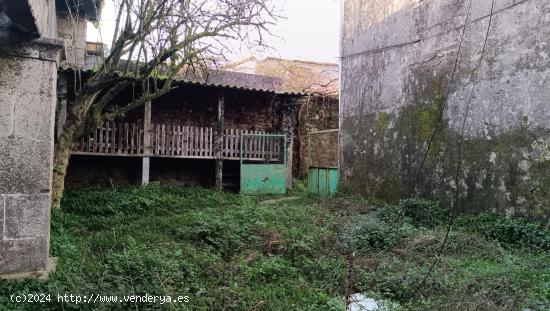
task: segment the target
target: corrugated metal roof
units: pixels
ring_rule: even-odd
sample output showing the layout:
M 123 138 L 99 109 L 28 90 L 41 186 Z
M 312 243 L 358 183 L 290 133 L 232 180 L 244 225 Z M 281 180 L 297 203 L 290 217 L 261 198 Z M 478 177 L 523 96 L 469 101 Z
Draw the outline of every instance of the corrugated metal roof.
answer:
M 234 89 L 274 93 L 284 95 L 291 95 L 302 96 L 307 94 L 285 89 L 283 81 L 278 78 L 263 75 L 251 74 L 227 71 L 217 71 L 211 70 L 206 73 L 183 74 L 177 77 L 177 81 L 191 84 Z
M 282 95 L 299 96 L 304 96 L 308 94 L 289 90 L 285 90 L 284 85 L 281 79 L 262 75 L 250 74 L 235 72 L 210 70 L 205 73 L 183 73 L 177 76 L 174 82 L 178 84 L 200 85 L 204 86 L 260 92 L 265 92 Z M 68 67 L 60 67 L 60 72 L 71 72 L 75 69 Z M 93 71 L 89 70 L 82 71 L 87 75 L 91 75 Z

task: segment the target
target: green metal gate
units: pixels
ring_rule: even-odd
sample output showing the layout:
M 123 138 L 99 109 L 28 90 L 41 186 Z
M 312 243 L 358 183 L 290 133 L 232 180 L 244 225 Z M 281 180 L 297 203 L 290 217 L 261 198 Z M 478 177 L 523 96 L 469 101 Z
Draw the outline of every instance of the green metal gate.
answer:
M 277 134 L 244 134 L 241 136 L 240 147 L 240 191 L 244 194 L 275 194 L 282 195 L 286 193 L 286 136 Z

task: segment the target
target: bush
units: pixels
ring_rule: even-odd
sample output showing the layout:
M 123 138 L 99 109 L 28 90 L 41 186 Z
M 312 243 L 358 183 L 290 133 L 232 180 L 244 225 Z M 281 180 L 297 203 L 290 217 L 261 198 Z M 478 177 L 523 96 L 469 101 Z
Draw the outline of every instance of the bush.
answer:
M 383 203 L 385 204 L 377 204 L 377 209 L 375 214 L 376 218 L 388 223 L 395 223 L 401 219 L 402 217 L 402 212 L 399 206 L 387 204 Z
M 419 227 L 432 228 L 447 223 L 450 216 L 450 213 L 448 209 L 440 207 L 439 203 L 434 201 L 421 200 L 417 199 L 406 199 L 401 201 L 399 206 L 403 211 L 405 216 L 409 218 L 414 225 Z
M 283 278 L 290 278 L 297 274 L 298 270 L 291 265 L 289 261 L 279 256 L 262 256 L 256 261 L 247 270 L 248 277 L 253 281 L 262 283 L 265 282 L 269 282 L 279 280 Z
M 457 220 L 457 224 L 467 230 L 477 232 L 487 238 L 496 240 L 502 243 L 513 246 L 523 248 L 533 248 L 546 251 L 550 251 L 550 230 L 534 223 L 530 223 L 525 220 L 508 218 L 500 215 L 487 213 L 465 216 L 461 217 Z
M 367 250 L 385 250 L 398 244 L 402 238 L 408 235 L 407 230 L 403 227 L 396 227 L 371 216 L 357 216 L 355 219 L 344 232 L 343 236 L 346 246 L 361 252 Z

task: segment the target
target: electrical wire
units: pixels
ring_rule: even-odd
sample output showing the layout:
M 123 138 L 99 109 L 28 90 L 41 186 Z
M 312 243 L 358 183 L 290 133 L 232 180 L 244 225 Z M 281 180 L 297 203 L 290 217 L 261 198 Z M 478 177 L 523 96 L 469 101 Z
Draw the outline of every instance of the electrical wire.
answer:
M 467 10 L 465 21 L 463 26 L 459 43 L 455 57 L 453 68 L 451 76 L 446 92 L 443 104 L 439 112 L 438 118 L 436 122 L 428 143 L 428 145 L 423 155 L 422 160 L 420 166 L 417 171 L 413 184 L 416 186 L 419 180 L 422 171 L 426 162 L 432 145 L 434 141 L 436 135 L 440 128 L 444 113 L 447 107 L 449 97 L 453 87 L 456 74 L 458 68 L 460 52 L 461 52 L 464 40 L 466 29 L 471 12 L 472 0 L 470 0 Z M 398 226 L 405 214 L 403 206 L 401 207 L 399 212 L 398 217 L 396 222 L 394 222 L 394 226 Z
M 455 192 L 454 205 L 453 205 L 449 222 L 443 242 L 430 268 L 420 284 L 416 288 L 413 294 L 414 297 L 425 284 L 427 280 L 431 275 L 440 258 L 441 255 L 448 241 L 449 235 L 456 215 L 460 192 L 460 183 L 459 179 L 460 175 L 462 156 L 462 147 L 464 139 L 464 132 L 467 119 L 471 107 L 471 103 L 476 87 L 478 74 L 482 64 L 483 56 L 485 52 L 492 23 L 492 20 L 494 9 L 495 0 L 492 0 L 488 24 L 481 53 L 477 67 L 473 74 L 472 81 L 472 88 L 470 92 L 462 124 L 458 145 L 458 157 L 457 168 L 455 174 L 455 182 L 456 188 Z

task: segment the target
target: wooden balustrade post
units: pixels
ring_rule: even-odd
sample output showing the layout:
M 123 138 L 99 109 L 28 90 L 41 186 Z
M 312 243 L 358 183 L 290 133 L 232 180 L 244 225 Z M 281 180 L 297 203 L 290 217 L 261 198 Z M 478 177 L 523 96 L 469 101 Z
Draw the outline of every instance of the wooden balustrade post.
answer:
M 150 174 L 150 163 L 151 143 L 150 135 L 151 131 L 151 101 L 147 101 L 144 106 L 144 115 L 143 134 L 144 132 L 143 141 L 143 148 L 142 171 L 142 185 L 146 185 L 149 184 Z M 139 150 L 136 151 L 139 153 Z
M 214 151 L 215 157 L 215 173 L 216 189 L 221 190 L 223 186 L 223 154 L 224 138 L 225 126 L 224 117 L 225 99 L 224 92 L 220 92 L 218 99 L 217 120 L 216 126 Z

